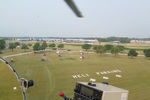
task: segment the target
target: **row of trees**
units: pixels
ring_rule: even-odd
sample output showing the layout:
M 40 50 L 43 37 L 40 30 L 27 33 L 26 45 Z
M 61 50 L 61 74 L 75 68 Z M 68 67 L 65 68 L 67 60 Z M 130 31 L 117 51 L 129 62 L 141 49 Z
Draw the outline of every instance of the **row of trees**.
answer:
M 110 52 L 116 56 L 117 56 L 119 52 L 123 51 L 125 48 L 126 47 L 122 46 L 117 45 L 119 46 L 114 46 L 109 44 L 102 46 L 103 45 L 92 46 L 91 44 L 84 44 L 83 46 L 82 44 L 82 49 L 85 49 L 87 52 L 87 50 L 92 48 L 93 47 L 93 51 L 94 49 L 97 53 L 102 54 L 109 52 L 110 54 Z M 128 56 L 135 57 L 139 54 L 135 51 L 137 50 L 132 49 L 130 51 L 129 49 Z M 142 52 L 144 52 L 145 57 L 150 57 L 150 49 L 146 49 Z
M 150 57 L 150 49 L 146 49 L 143 51 L 146 57 Z
M 119 52 L 123 51 L 125 48 L 124 46 L 116 46 L 108 44 L 103 46 L 101 45 L 93 46 L 90 44 L 84 44 L 83 46 L 82 44 L 82 49 L 85 49 L 86 51 L 92 48 L 98 53 L 101 54 L 109 52 L 110 54 L 110 52 L 116 56 L 117 56 Z M 38 43 L 38 42 L 34 44 L 33 49 L 35 51 L 41 50 L 45 50 L 48 46 L 51 48 L 55 48 L 56 46 L 57 45 L 54 43 L 48 45 L 45 40 L 42 44 Z M 25 50 L 30 48 L 28 47 L 33 45 L 29 43 L 30 44 L 23 44 L 21 45 L 20 42 L 15 42 L 13 43 L 9 43 L 9 50 L 10 48 L 13 52 L 13 49 L 17 47 L 17 46 L 21 46 L 21 49 L 24 49 Z M 6 44 L 5 40 L 1 39 L 0 42 L 0 52 L 5 49 Z M 137 50 L 132 49 L 130 51 L 129 49 L 128 56 L 136 57 L 138 54 L 136 51 Z M 142 52 L 144 52 L 145 57 L 150 57 L 150 49 L 146 49 Z M 60 44 L 58 45 L 57 46 L 59 48 L 64 48 L 64 44 Z
M 3 40 L 0 40 L 0 54 L 1 52 L 1 51 L 5 49 L 5 40 L 1 39 Z
M 94 50 L 98 53 L 102 54 L 108 52 L 110 52 L 116 55 L 121 51 L 125 50 L 124 49 L 124 46 L 115 46 L 111 45 L 107 44 L 109 45 L 103 45 L 105 46 L 100 45 L 96 46 L 93 46 L 93 50 Z M 82 44 L 82 49 L 85 49 L 87 52 L 87 50 L 92 48 L 92 45 L 90 44 L 84 44 L 83 46 Z
M 30 48 L 28 47 L 33 45 L 31 43 L 27 44 L 20 44 L 20 42 L 11 42 L 13 43 L 9 43 L 9 47 L 8 48 L 12 50 L 12 53 L 14 49 L 18 46 L 22 47 L 20 48 L 23 49 L 25 50 Z M 45 40 L 40 46 L 40 42 L 39 44 L 38 42 L 34 44 L 33 49 L 35 51 L 41 50 L 45 50 L 48 46 L 48 45 L 46 42 Z M 0 40 L 0 51 L 4 49 L 5 49 L 6 44 L 5 46 L 6 43 L 5 40 Z M 53 44 L 49 44 L 49 47 L 52 48 L 56 47 L 56 46 L 56 44 L 52 43 Z M 64 44 L 59 44 L 57 47 L 60 48 L 64 48 Z
M 41 50 L 45 50 L 47 47 L 47 43 L 44 41 L 40 46 L 40 43 L 35 43 L 33 47 L 33 50 L 36 51 Z
M 57 45 L 53 43 L 48 45 L 45 40 L 41 45 L 39 42 L 38 42 L 34 44 L 33 49 L 35 51 L 41 50 L 45 50 L 48 46 L 51 48 L 55 48 L 56 46 Z M 60 48 L 64 48 L 64 44 L 60 44 L 56 47 Z
M 118 55 L 118 53 L 124 50 L 124 47 L 123 46 L 119 46 L 107 45 L 101 46 L 103 45 L 100 45 L 92 48 L 95 50 L 96 50 L 96 52 L 101 54 L 105 53 L 110 52 L 116 56 Z
M 29 49 L 28 46 L 32 46 L 32 44 L 27 44 L 29 45 L 25 44 L 22 44 L 22 47 L 20 43 L 21 42 L 16 42 L 12 43 L 9 43 L 9 47 L 7 47 L 13 51 L 13 48 L 14 50 L 17 46 L 21 46 L 21 50 L 22 49 Z M 4 39 L 1 39 L 0 42 L 0 52 L 6 48 L 6 43 Z
M 137 50 L 132 49 L 130 50 L 129 51 L 128 56 L 135 57 L 139 54 L 135 51 Z M 149 59 L 150 55 L 150 49 L 145 49 L 143 52 L 146 58 L 147 56 Z
M 11 49 L 13 53 L 13 48 L 14 50 L 17 46 L 21 46 L 21 49 L 25 49 L 23 50 L 29 49 L 28 45 L 26 44 L 21 44 L 23 45 L 19 44 L 19 41 L 18 43 L 16 42 L 14 43 L 9 43 L 9 49 Z
M 100 42 L 107 42 L 116 41 L 120 41 L 122 43 L 128 43 L 132 40 L 130 38 L 126 37 L 110 37 L 106 38 L 98 38 L 96 39 Z
M 26 50 L 30 48 L 28 47 L 33 45 L 31 43 L 27 44 L 20 44 L 20 42 L 11 42 L 13 43 L 9 43 L 9 47 L 8 48 L 12 50 L 12 53 L 14 49 L 18 46 L 22 47 L 20 48 Z M 45 50 L 48 46 L 46 42 L 45 40 L 40 46 L 40 43 L 35 43 L 33 47 L 33 50 L 36 51 L 41 50 Z M 5 49 L 5 45 L 6 47 L 5 43 L 6 44 L 5 41 L 6 40 L 0 40 L 0 51 L 4 49 Z M 53 43 L 48 45 L 50 46 L 48 47 L 52 48 L 56 47 L 56 46 L 57 45 Z M 60 48 L 64 48 L 64 44 L 59 44 L 57 47 Z

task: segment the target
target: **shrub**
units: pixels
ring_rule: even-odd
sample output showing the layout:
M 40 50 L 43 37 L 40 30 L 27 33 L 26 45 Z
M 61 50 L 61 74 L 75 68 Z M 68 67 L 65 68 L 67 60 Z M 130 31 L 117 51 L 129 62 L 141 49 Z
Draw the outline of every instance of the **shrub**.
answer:
M 135 51 L 137 50 L 132 49 L 130 50 L 129 51 L 128 56 L 135 57 L 139 54 Z

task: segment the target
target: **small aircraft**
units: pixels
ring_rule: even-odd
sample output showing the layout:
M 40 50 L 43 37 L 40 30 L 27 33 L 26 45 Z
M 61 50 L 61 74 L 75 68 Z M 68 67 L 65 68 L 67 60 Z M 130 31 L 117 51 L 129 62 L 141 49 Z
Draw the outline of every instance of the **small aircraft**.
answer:
M 76 16 L 81 18 L 82 17 L 83 17 L 81 13 L 75 4 L 73 0 L 64 0 L 67 4 L 73 11 L 76 15 Z

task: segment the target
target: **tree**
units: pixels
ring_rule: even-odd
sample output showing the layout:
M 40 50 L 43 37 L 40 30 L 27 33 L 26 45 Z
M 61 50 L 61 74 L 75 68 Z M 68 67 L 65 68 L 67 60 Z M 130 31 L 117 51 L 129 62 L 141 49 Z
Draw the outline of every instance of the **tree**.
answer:
M 5 40 L 1 39 L 3 40 L 0 40 L 0 53 L 1 51 L 1 50 L 5 49 Z
M 92 45 L 90 44 L 84 44 L 83 46 L 82 44 L 82 49 L 85 49 L 86 51 L 92 47 Z
M 123 37 L 125 38 L 120 38 L 120 42 L 123 43 L 130 43 L 131 39 L 127 37 Z
M 98 40 L 100 46 L 101 42 L 101 39 L 100 38 L 96 39 Z
M 43 41 L 43 42 L 40 48 L 42 49 L 40 50 L 45 50 L 47 48 L 47 44 L 46 41 Z
M 96 45 L 97 46 L 93 46 L 93 50 L 97 50 L 98 46 Z
M 100 40 L 102 42 L 106 42 L 119 41 L 122 43 L 130 43 L 131 39 L 127 37 L 109 37 L 107 38 L 99 38 L 96 40 Z
M 119 49 L 117 46 L 115 46 L 111 49 L 111 53 L 114 54 L 116 55 L 114 56 L 117 56 L 120 50 Z
M 20 45 L 20 42 L 15 42 L 15 45 L 18 46 Z
M 97 48 L 96 52 L 102 54 L 105 52 L 104 47 L 102 45 L 98 45 L 100 46 L 97 46 Z
M 38 42 L 34 44 L 33 49 L 35 51 L 41 50 L 40 49 L 40 42 L 39 44 Z
M 47 48 L 43 45 L 40 45 L 39 48 L 39 50 L 45 50 Z
M 110 51 L 113 47 L 113 45 L 108 44 L 104 46 L 104 48 L 106 51 Z
M 150 57 L 150 49 L 146 49 L 142 52 L 144 52 L 145 57 Z
M 97 38 L 98 42 L 108 42 L 106 38 L 98 38 L 98 40 Z
M 135 51 L 137 50 L 132 49 L 130 50 L 129 51 L 128 56 L 135 57 L 139 54 Z
M 93 50 L 96 50 L 96 53 L 100 53 L 101 54 L 105 52 L 104 47 L 101 45 L 97 45 L 99 46 L 93 46 Z
M 123 46 L 119 45 L 117 46 L 119 49 L 119 51 L 122 51 L 126 48 Z
M 25 49 L 23 50 L 29 49 L 27 45 L 25 44 L 23 44 L 21 48 L 21 49 Z
M 31 47 L 33 45 L 30 43 L 27 45 Z
M 16 49 L 16 44 L 14 43 L 9 43 L 9 49 L 11 49 L 13 53 L 13 50 L 15 47 Z
M 147 51 L 148 50 L 150 49 L 144 49 L 143 51 L 144 55 Z
M 64 44 L 60 44 L 59 43 L 58 48 L 64 48 Z
M 56 45 L 57 44 L 53 43 L 48 46 L 52 48 L 56 47 Z

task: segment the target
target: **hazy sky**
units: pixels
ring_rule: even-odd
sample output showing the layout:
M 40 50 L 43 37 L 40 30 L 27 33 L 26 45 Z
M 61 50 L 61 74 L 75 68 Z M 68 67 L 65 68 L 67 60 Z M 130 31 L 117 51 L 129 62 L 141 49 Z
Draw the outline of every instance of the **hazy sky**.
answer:
M 68 7 L 63 0 L 0 0 L 0 36 L 49 36 L 56 37 L 54 36 L 72 37 L 70 36 L 77 37 L 99 37 L 118 36 L 141 37 L 150 37 L 150 0 L 74 0 L 80 10 L 84 16 L 84 18 L 77 18 L 72 11 Z

